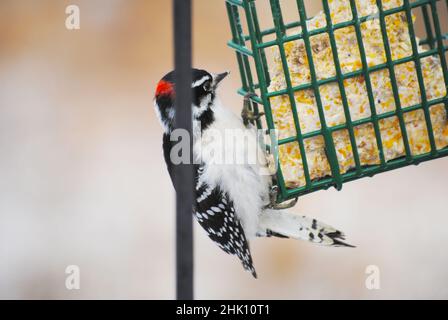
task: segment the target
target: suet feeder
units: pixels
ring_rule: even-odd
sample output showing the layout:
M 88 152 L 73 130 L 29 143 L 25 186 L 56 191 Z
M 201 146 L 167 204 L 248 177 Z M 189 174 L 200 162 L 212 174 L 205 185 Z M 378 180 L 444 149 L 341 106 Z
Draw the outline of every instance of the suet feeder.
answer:
M 303 0 L 295 0 L 296 20 L 285 22 L 282 0 L 266 0 L 272 16 L 272 26 L 263 27 L 258 16 L 263 0 L 226 0 L 232 36 L 229 46 L 235 50 L 242 82 L 241 95 L 250 97 L 252 107 L 255 113 L 264 112 L 264 116 L 256 121 L 256 127 L 265 130 L 275 130 L 274 138 L 266 146 L 277 165 L 276 176 L 278 203 L 333 186 L 340 191 L 344 183 L 395 169 L 448 155 L 447 91 L 448 77 L 447 63 L 448 39 L 447 30 L 443 30 L 437 13 L 448 8 L 448 0 L 322 0 L 323 11 L 311 18 L 307 16 L 307 7 Z M 416 19 L 421 19 L 424 35 L 417 39 L 414 23 Z

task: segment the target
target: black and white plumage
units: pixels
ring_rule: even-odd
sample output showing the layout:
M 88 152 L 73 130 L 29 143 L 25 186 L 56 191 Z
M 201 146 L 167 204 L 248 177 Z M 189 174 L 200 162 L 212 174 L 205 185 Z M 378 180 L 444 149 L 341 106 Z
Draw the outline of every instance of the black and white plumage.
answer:
M 235 209 L 232 201 L 225 192 L 218 187 L 212 187 L 200 181 L 202 171 L 199 167 L 196 183 L 196 205 L 194 212 L 196 219 L 203 228 L 211 240 L 212 240 L 223 250 L 229 254 L 236 255 L 241 261 L 245 269 L 249 271 L 256 277 L 256 273 L 254 268 L 250 251 L 244 230 L 238 217 L 235 212 Z
M 268 237 L 273 236 L 300 239 L 331 246 L 350 246 L 342 242 L 345 236 L 341 232 L 314 219 L 292 214 L 285 210 L 274 210 L 266 208 L 269 203 L 269 192 L 272 182 L 271 176 L 267 174 L 267 162 L 264 152 L 259 145 L 255 130 L 244 125 L 241 119 L 222 106 L 216 96 L 216 91 L 220 81 L 226 77 L 228 73 L 216 74 L 212 75 L 206 71 L 194 69 L 192 85 L 193 97 L 192 114 L 194 136 L 193 154 L 195 162 L 196 203 L 193 212 L 196 219 L 209 236 L 222 250 L 239 258 L 245 269 L 256 275 L 251 256 L 248 239 L 258 236 Z M 170 175 L 173 181 L 173 162 L 170 155 L 174 145 L 170 138 L 172 132 L 175 115 L 174 102 L 175 92 L 173 71 L 162 78 L 157 87 L 155 97 L 155 108 L 164 129 L 163 144 L 164 155 Z M 236 139 L 235 143 L 229 145 L 222 138 L 229 132 L 238 132 L 231 138 Z M 247 161 L 248 153 L 256 153 L 258 161 L 252 162 Z M 243 159 L 243 162 L 239 161 L 228 162 L 223 159 Z

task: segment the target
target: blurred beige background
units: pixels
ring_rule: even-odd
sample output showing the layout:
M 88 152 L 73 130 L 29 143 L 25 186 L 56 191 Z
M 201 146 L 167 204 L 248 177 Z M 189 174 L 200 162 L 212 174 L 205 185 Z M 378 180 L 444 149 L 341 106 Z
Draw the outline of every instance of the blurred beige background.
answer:
M 152 99 L 156 81 L 172 68 L 171 0 L 1 0 L 0 8 L 0 298 L 125 299 L 174 299 L 174 245 L 173 192 L 161 153 L 161 129 L 153 113 Z M 325 248 L 288 240 L 258 239 L 251 244 L 259 279 L 255 281 L 243 271 L 239 262 L 223 253 L 196 227 L 196 297 L 206 299 L 278 299 L 345 298 L 365 299 L 392 298 L 448 298 L 448 221 L 447 204 L 448 158 L 434 161 L 346 184 L 341 192 L 333 190 L 319 192 L 301 198 L 295 212 L 315 217 L 343 229 L 357 249 Z M 194 65 L 213 71 L 232 70 L 232 75 L 222 88 L 222 101 L 236 111 L 241 107 L 241 100 L 235 93 L 240 84 L 234 53 L 225 46 L 230 34 L 223 0 L 194 0 Z M 76 3 L 81 8 L 81 30 L 69 32 L 65 27 L 65 6 Z M 65 267 L 77 264 L 81 269 L 81 290 L 70 291 L 65 288 Z M 367 265 L 377 265 L 381 272 L 381 290 L 365 289 Z M 294 13 L 293 1 L 284 1 L 286 12 Z M 261 10 L 262 19 L 269 20 L 269 12 Z M 445 9 L 440 19 L 447 21 Z

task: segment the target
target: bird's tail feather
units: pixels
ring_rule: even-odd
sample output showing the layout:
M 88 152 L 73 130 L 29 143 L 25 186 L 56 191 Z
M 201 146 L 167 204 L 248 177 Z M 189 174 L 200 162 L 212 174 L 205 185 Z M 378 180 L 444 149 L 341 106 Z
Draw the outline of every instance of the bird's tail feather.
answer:
M 259 227 L 258 236 L 272 236 L 299 239 L 327 246 L 346 247 L 353 247 L 353 246 L 344 242 L 346 236 L 342 232 L 332 227 L 314 219 L 299 215 L 293 214 L 285 210 L 278 211 L 274 210 L 266 210 L 261 215 L 259 219 Z

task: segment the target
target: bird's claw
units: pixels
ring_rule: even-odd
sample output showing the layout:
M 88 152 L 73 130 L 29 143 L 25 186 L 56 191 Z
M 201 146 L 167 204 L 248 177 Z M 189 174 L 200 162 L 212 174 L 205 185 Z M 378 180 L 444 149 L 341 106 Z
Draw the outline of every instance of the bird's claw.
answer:
M 261 112 L 260 113 L 256 113 L 252 110 L 251 109 L 250 102 L 250 98 L 258 96 L 254 93 L 248 93 L 244 96 L 244 100 L 243 109 L 241 113 L 241 116 L 243 120 L 243 122 L 246 127 L 250 125 L 249 124 L 259 120 L 265 113 Z
M 298 197 L 288 202 L 281 203 L 277 203 L 278 190 L 278 186 L 272 186 L 269 192 L 270 203 L 264 208 L 276 210 L 281 210 L 288 209 L 293 207 L 297 204 L 298 200 Z

